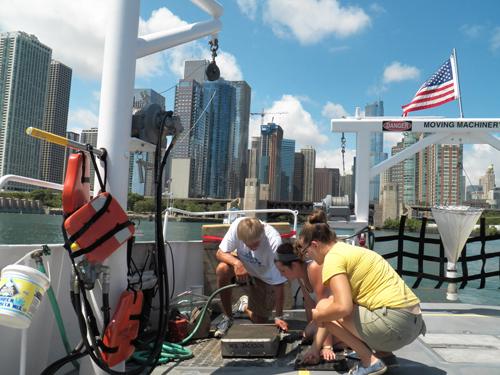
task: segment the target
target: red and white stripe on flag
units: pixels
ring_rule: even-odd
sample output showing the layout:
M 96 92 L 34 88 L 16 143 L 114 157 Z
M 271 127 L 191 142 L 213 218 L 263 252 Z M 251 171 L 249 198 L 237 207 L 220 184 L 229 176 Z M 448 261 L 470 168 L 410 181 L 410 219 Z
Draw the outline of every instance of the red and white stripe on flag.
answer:
M 419 89 L 410 103 L 402 106 L 403 112 L 403 116 L 407 116 L 409 112 L 435 107 L 459 98 L 458 85 L 456 78 L 457 76 L 455 61 L 452 54 L 442 65 L 434 75 L 429 78 Z

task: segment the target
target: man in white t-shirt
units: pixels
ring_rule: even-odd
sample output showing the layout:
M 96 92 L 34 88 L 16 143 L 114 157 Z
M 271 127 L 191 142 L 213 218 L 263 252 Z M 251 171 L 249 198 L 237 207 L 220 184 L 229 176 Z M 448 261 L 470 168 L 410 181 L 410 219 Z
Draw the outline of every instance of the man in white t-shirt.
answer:
M 254 323 L 267 323 L 274 307 L 275 313 L 275 325 L 284 330 L 288 329 L 287 324 L 282 318 L 284 299 L 284 284 L 287 279 L 282 276 L 274 263 L 274 255 L 278 247 L 282 242 L 278 231 L 268 224 L 262 222 L 255 218 L 240 218 L 233 222 L 224 237 L 216 254 L 219 263 L 216 270 L 218 287 L 220 288 L 231 283 L 234 277 L 239 284 L 247 281 L 250 276 L 255 282 L 249 286 L 249 297 L 244 296 L 240 298 L 238 310 L 246 313 Z M 221 300 L 224 313 L 222 321 L 218 325 L 214 336 L 223 337 L 232 324 L 233 320 L 231 301 L 231 289 L 227 289 L 221 292 Z

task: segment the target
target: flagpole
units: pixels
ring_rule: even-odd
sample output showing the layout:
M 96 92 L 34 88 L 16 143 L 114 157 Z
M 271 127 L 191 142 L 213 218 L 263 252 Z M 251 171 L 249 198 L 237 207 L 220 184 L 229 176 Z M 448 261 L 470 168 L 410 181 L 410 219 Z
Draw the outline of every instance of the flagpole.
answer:
M 461 97 L 461 92 L 460 87 L 459 80 L 458 63 L 456 54 L 456 50 L 454 47 L 452 51 L 453 56 L 456 73 L 456 77 L 458 93 L 458 102 L 459 106 L 460 118 L 463 118 L 463 111 Z

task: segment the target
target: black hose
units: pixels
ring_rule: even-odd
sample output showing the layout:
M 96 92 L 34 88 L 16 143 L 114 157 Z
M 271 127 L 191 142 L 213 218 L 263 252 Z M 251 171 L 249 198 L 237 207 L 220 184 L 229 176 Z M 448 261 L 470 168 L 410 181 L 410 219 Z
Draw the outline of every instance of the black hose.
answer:
M 52 375 L 54 374 L 61 368 L 65 365 L 73 361 L 75 361 L 87 355 L 88 354 L 85 350 L 84 352 L 74 352 L 65 357 L 62 358 L 54 362 L 42 371 L 41 375 Z

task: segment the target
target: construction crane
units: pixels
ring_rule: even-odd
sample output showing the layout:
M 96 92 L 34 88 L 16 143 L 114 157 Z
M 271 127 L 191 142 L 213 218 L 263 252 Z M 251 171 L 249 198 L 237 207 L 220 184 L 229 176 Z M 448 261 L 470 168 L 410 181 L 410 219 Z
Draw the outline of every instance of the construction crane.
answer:
M 264 116 L 267 115 L 275 115 L 288 114 L 288 112 L 266 112 L 263 110 L 260 112 L 251 112 L 250 115 L 254 116 L 258 115 L 261 116 L 261 125 L 264 125 Z M 274 118 L 274 116 L 272 121 L 273 123 Z

